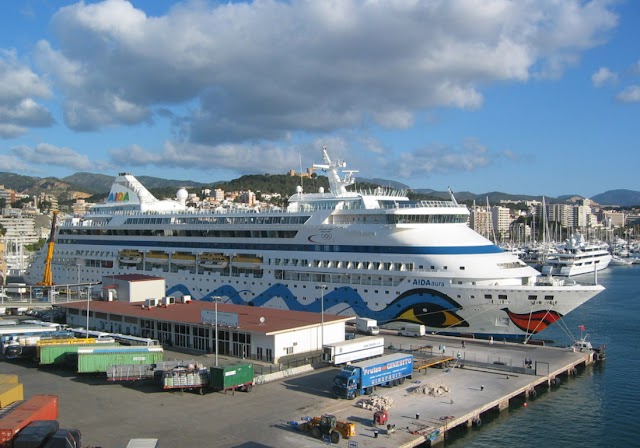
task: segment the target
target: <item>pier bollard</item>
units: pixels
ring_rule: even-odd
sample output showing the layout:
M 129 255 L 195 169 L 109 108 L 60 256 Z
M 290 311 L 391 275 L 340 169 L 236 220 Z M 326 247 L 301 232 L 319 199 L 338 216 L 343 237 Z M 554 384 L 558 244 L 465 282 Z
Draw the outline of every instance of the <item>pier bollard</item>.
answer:
M 416 417 L 416 420 L 419 419 L 420 414 L 417 412 L 416 415 L 415 419 Z
M 374 438 L 378 438 L 378 430 L 376 430 L 378 429 L 374 430 Z

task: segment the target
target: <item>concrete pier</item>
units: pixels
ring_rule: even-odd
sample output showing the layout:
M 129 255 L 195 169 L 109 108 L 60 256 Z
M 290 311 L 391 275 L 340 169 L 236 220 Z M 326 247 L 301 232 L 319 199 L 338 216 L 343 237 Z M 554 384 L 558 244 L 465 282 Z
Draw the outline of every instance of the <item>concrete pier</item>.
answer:
M 460 339 L 429 336 L 420 340 L 421 344 L 430 340 L 430 345 L 437 347 L 444 338 L 447 352 L 443 354 L 436 349 L 432 357 L 425 351 L 424 346 L 400 345 L 404 351 L 414 351 L 416 368 L 412 382 L 396 388 L 379 388 L 375 393 L 393 398 L 393 405 L 389 411 L 389 422 L 395 424 L 398 429 L 392 433 L 382 432 L 376 440 L 364 437 L 371 431 L 364 425 L 358 428 L 358 447 L 375 447 L 396 446 L 406 448 L 424 446 L 425 442 L 433 446 L 443 443 L 449 432 L 459 427 L 481 426 L 484 415 L 491 412 L 500 412 L 508 409 L 513 400 L 525 401 L 536 396 L 539 390 L 552 388 L 575 376 L 578 370 L 605 358 L 603 352 L 586 351 L 580 352 L 572 349 L 474 340 L 465 340 L 464 349 Z M 342 419 L 362 422 L 372 411 L 355 407 L 352 402 L 342 401 L 344 408 L 333 407 L 326 409 Z M 424 384 L 444 384 L 449 391 L 439 396 L 416 394 L 411 391 Z M 419 413 L 420 419 L 412 418 Z

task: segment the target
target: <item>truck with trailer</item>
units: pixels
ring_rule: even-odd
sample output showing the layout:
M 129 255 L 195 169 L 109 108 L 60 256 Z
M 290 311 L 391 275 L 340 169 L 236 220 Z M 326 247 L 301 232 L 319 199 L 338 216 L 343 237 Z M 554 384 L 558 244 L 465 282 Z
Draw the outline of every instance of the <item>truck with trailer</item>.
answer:
M 411 379 L 413 371 L 413 354 L 396 353 L 349 365 L 343 367 L 339 374 L 334 378 L 333 387 L 334 394 L 339 398 L 353 399 L 357 396 L 365 394 L 370 396 L 377 386 L 383 386 L 390 387 L 399 385 L 404 383 L 406 379 Z
M 323 346 L 322 360 L 326 363 L 330 363 L 336 365 L 344 364 L 350 362 L 359 361 L 384 354 L 384 337 L 367 336 L 339 342 L 332 344 L 327 344 Z
M 366 318 L 360 317 L 356 317 L 356 331 L 365 334 L 369 335 L 374 336 L 379 334 L 379 328 L 375 319 Z
M 426 336 L 426 330 L 425 325 L 412 323 L 406 323 L 398 330 L 398 334 L 403 336 L 416 337 Z

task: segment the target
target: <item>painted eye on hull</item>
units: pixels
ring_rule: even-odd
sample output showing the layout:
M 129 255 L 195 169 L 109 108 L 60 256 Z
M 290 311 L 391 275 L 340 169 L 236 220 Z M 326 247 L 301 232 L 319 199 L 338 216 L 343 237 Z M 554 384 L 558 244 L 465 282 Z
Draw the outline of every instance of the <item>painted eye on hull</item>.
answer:
M 458 314 L 451 310 L 436 304 L 427 304 L 421 303 L 405 309 L 398 314 L 393 320 L 396 321 L 402 321 L 423 324 L 429 327 L 434 328 L 467 327 L 470 325 L 461 318 Z
M 507 308 L 501 310 L 506 312 L 512 322 L 521 330 L 530 334 L 535 334 L 545 329 L 550 325 L 562 318 L 561 314 L 551 310 L 544 310 L 531 313 L 524 313 L 520 314 L 509 311 Z

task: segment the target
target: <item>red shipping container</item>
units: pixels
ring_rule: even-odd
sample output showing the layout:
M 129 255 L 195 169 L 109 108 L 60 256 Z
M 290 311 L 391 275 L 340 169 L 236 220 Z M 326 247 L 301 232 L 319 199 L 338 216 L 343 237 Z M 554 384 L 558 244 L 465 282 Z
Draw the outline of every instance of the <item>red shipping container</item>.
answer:
M 58 397 L 55 395 L 34 395 L 33 397 L 20 403 L 19 405 L 0 417 L 0 448 L 11 448 L 13 439 L 19 431 L 34 420 L 58 420 Z

